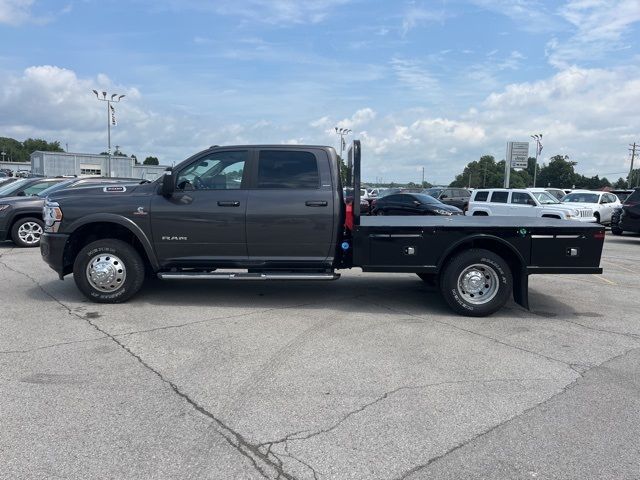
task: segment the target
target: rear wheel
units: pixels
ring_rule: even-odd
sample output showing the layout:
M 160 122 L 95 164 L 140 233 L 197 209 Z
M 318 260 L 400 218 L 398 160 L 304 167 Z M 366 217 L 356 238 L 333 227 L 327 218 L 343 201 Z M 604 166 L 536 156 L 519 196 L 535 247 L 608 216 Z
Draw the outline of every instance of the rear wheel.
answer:
M 145 274 L 144 262 L 138 253 L 131 245 L 117 239 L 105 239 L 93 242 L 82 248 L 75 259 L 73 271 L 76 285 L 85 296 L 94 302 L 103 303 L 118 303 L 126 301 L 139 291 L 143 283 Z
M 26 217 L 16 221 L 11 230 L 11 237 L 13 241 L 17 246 L 25 248 L 39 246 L 44 226 L 43 221 L 34 217 Z
M 440 278 L 440 288 L 445 300 L 453 310 L 462 315 L 480 317 L 490 315 L 503 307 L 508 300 L 512 290 L 513 281 L 510 269 L 506 261 L 498 255 L 490 251 L 482 249 L 471 249 L 460 253 L 451 259 L 446 265 Z

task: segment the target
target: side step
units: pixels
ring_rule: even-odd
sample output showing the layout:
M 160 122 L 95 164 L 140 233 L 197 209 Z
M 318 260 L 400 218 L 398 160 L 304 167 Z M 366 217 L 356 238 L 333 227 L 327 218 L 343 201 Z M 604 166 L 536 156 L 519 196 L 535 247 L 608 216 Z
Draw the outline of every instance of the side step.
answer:
M 158 278 L 165 280 L 306 280 L 323 281 L 335 280 L 340 278 L 340 274 L 332 273 L 238 273 L 192 272 L 161 272 L 157 274 Z

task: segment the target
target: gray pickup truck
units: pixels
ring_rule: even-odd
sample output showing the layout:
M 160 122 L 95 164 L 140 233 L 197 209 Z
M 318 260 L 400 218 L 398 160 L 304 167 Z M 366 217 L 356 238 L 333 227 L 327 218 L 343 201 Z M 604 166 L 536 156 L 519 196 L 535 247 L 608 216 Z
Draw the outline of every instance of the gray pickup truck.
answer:
M 601 274 L 599 264 L 605 235 L 603 226 L 551 219 L 502 217 L 361 216 L 359 207 L 361 146 L 357 140 L 349 148 L 348 186 L 356 193 L 352 201 L 345 202 L 335 149 L 321 146 L 264 145 L 213 147 L 188 158 L 152 184 L 116 185 L 65 191 L 49 196 L 43 210 L 45 229 L 41 242 L 42 257 L 61 277 L 73 272 L 77 287 L 92 301 L 114 303 L 129 300 L 141 287 L 147 274 L 168 280 L 212 280 L 293 281 L 338 279 L 338 270 L 358 267 L 367 272 L 415 272 L 423 281 L 436 282 L 450 308 L 463 315 L 484 316 L 499 310 L 513 294 L 515 301 L 528 309 L 528 275 L 539 273 Z

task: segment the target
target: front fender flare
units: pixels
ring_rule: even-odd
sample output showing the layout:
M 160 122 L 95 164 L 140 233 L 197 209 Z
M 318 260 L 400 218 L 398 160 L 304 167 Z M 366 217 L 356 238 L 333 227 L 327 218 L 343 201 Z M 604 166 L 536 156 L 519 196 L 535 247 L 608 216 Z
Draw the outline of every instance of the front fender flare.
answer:
M 108 213 L 98 213 L 85 216 L 73 222 L 65 229 L 65 233 L 69 233 L 71 235 L 81 227 L 93 223 L 115 223 L 124 227 L 133 233 L 140 242 L 143 247 L 153 269 L 156 271 L 160 269 L 159 263 L 153 246 L 149 238 L 143 230 L 134 222 L 129 218 L 114 214 Z

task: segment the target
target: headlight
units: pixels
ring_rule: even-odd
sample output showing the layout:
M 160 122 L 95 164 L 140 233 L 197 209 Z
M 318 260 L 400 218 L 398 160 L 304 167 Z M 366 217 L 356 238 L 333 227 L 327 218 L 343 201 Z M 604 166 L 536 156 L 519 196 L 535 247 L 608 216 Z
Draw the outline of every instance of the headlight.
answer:
M 432 210 L 437 214 L 440 215 L 444 215 L 448 216 L 453 215 L 454 212 L 448 211 L 449 210 L 437 209 Z
M 9 206 L 11 205 L 5 204 L 1 204 L 0 207 L 0 212 L 1 212 L 11 207 Z
M 47 201 L 43 208 L 43 220 L 45 223 L 45 231 L 54 233 L 58 231 L 63 215 L 58 203 L 54 202 L 49 202 Z

